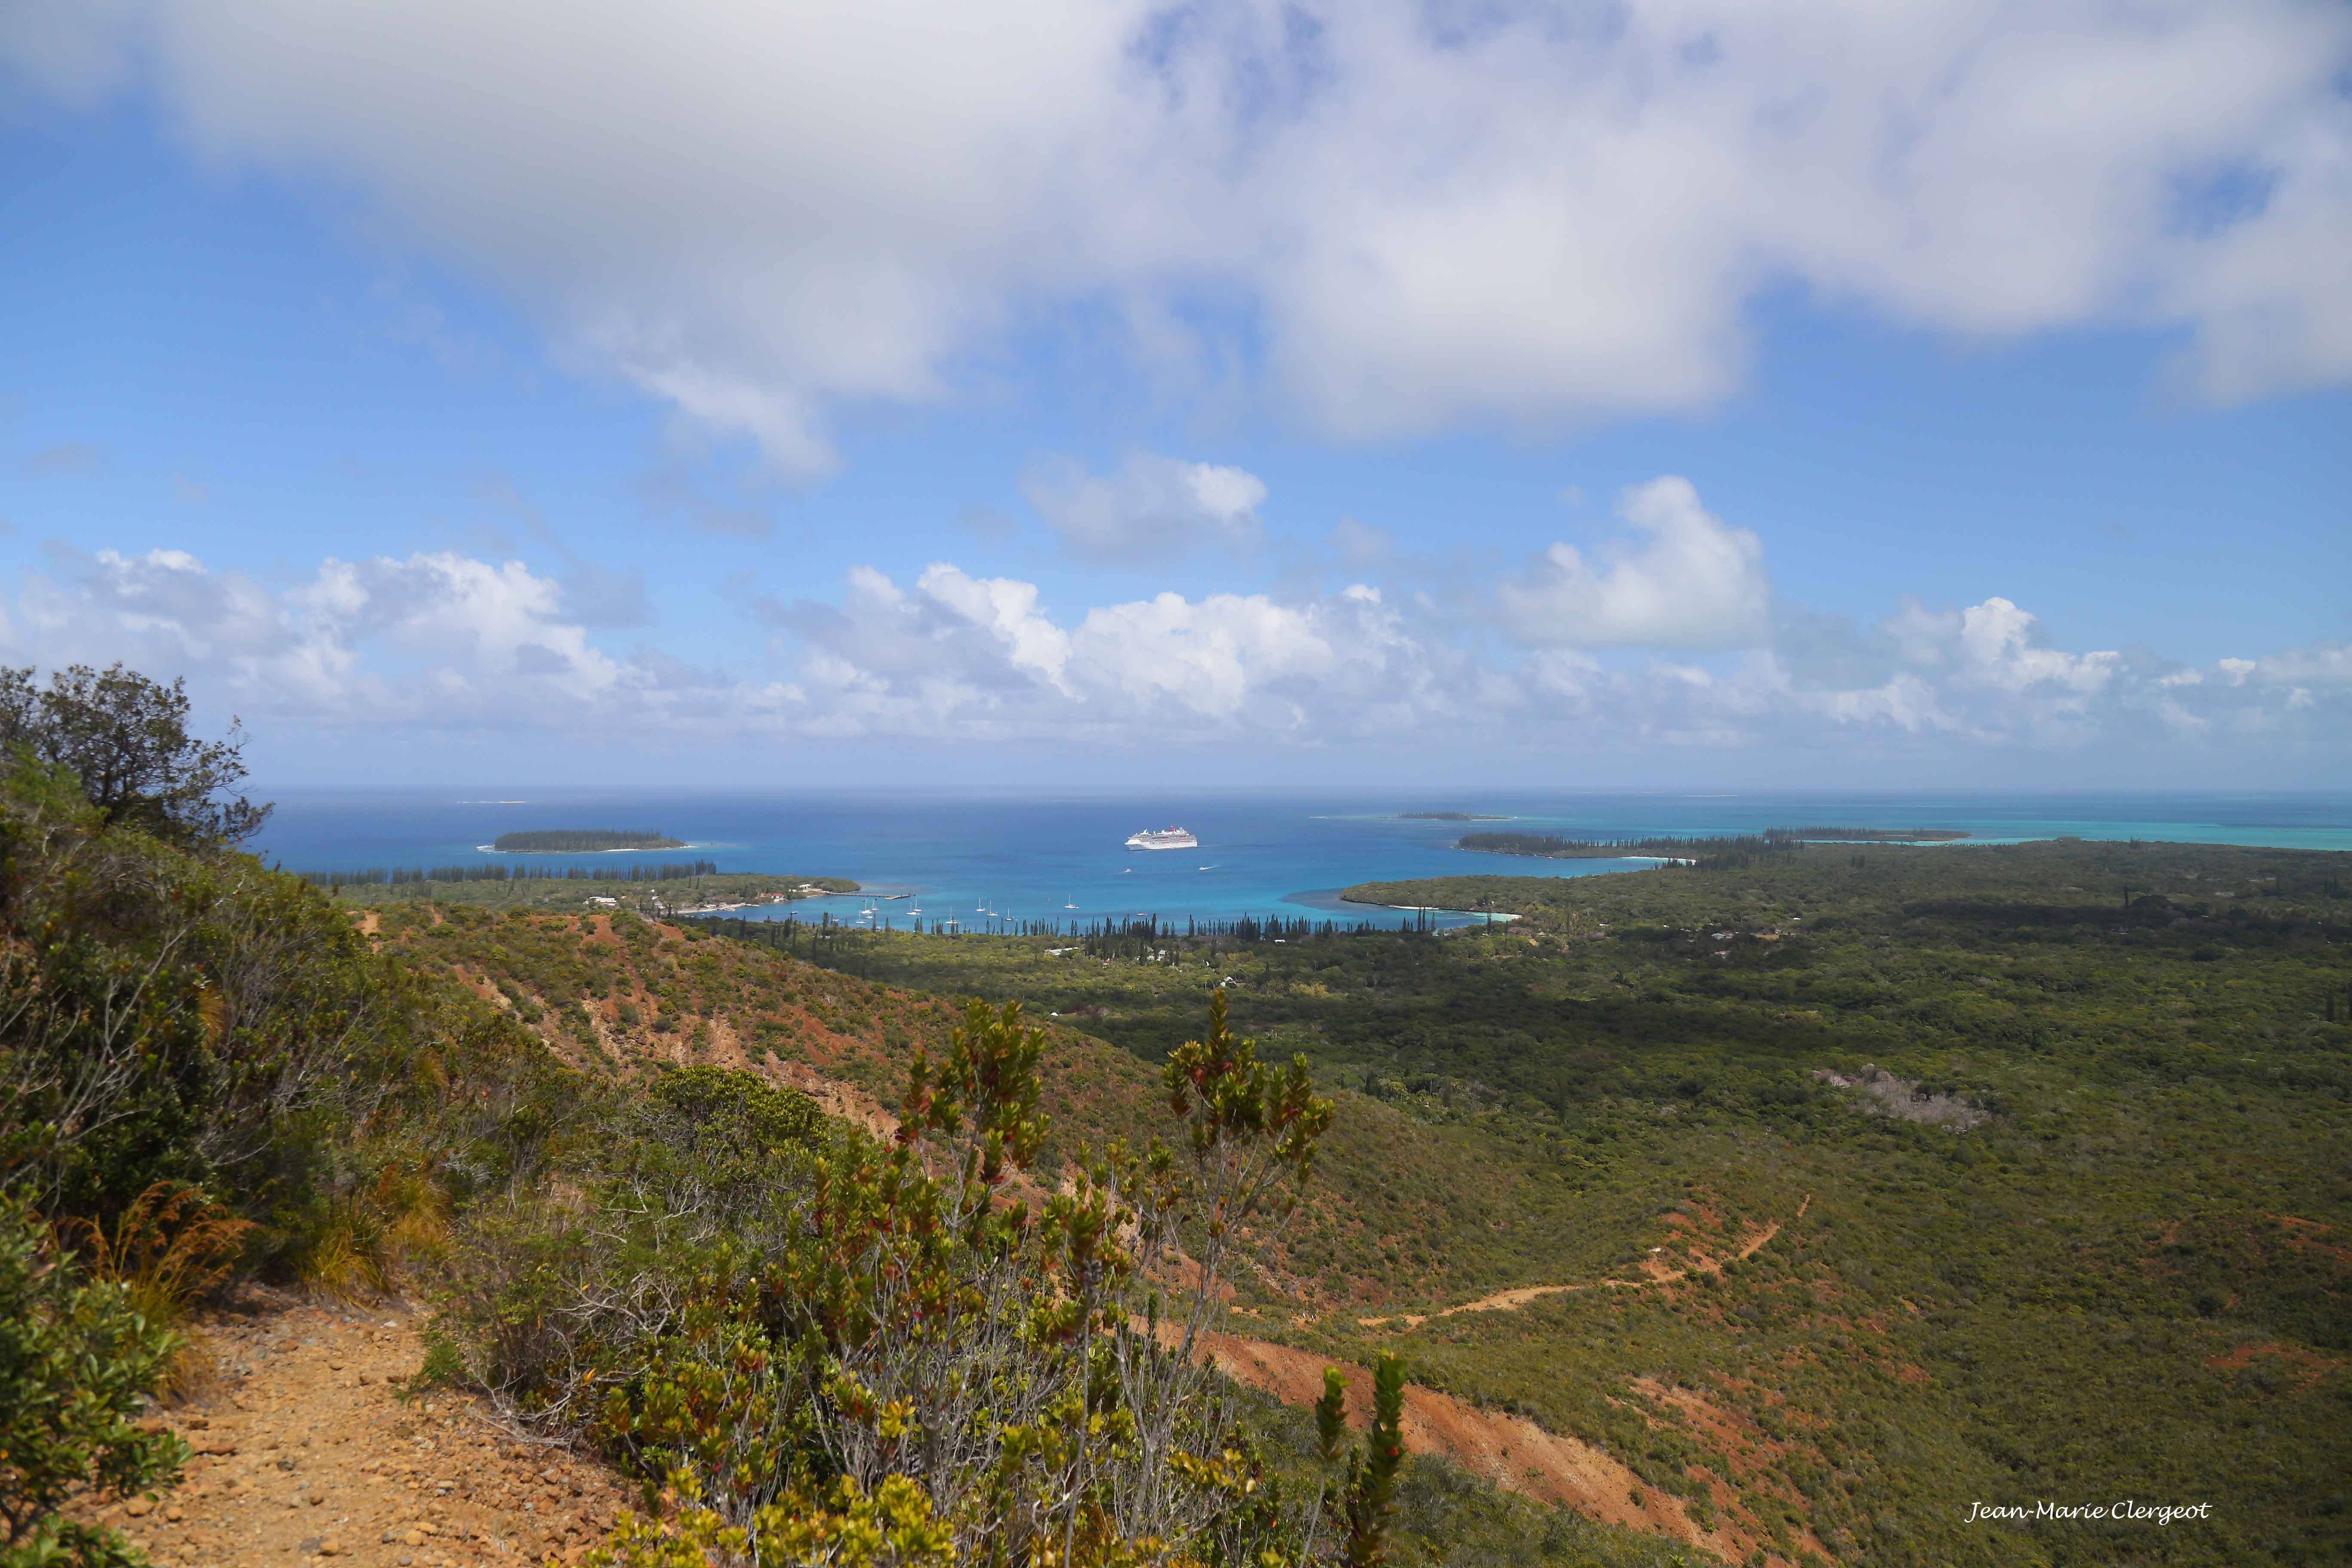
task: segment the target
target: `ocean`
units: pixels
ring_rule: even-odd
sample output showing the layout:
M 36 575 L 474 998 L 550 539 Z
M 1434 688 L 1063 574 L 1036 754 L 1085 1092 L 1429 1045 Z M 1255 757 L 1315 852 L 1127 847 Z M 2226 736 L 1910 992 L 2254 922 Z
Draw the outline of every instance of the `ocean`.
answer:
M 291 871 L 325 871 L 488 862 L 620 867 L 633 858 L 621 855 L 502 857 L 480 849 L 500 833 L 530 828 L 655 828 L 690 846 L 633 857 L 643 861 L 713 860 L 723 869 L 847 877 L 873 894 L 915 894 L 881 908 L 902 929 L 917 904 L 924 920 L 955 919 L 976 930 L 996 921 L 1265 918 L 1400 919 L 1338 899 L 1350 883 L 1475 873 L 1577 876 L 1637 869 L 1650 861 L 1543 859 L 1465 853 L 1451 847 L 1460 834 L 1483 827 L 1597 838 L 1756 832 L 1770 826 L 1926 827 L 1967 830 L 1978 844 L 2067 836 L 2352 850 L 2352 794 L 2222 795 L 1452 794 L 1188 794 L 1072 796 L 900 792 L 737 793 L 547 790 L 286 790 L 253 849 Z M 1130 832 L 1175 824 L 1201 840 L 1196 850 L 1135 852 L 1121 847 Z M 1436 809 L 1508 817 L 1493 824 L 1408 820 L 1399 813 Z M 842 917 L 865 904 L 846 896 L 792 906 L 804 919 L 827 907 Z

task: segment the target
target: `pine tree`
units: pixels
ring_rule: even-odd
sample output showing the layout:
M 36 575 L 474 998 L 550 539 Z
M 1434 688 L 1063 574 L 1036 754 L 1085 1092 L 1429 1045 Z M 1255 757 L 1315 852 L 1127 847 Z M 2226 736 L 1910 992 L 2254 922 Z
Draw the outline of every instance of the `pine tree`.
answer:
M 1349 1568 L 1377 1568 L 1387 1561 L 1397 1485 L 1405 1454 L 1401 1427 L 1404 1382 L 1403 1362 L 1392 1352 L 1382 1352 L 1374 1371 L 1374 1418 L 1361 1450 L 1347 1453 L 1347 1481 L 1328 1501 L 1339 1533 L 1339 1560 Z M 1338 1369 L 1326 1368 L 1324 1394 L 1315 1406 L 1318 1458 L 1327 1470 L 1339 1464 L 1344 1437 L 1345 1388 Z

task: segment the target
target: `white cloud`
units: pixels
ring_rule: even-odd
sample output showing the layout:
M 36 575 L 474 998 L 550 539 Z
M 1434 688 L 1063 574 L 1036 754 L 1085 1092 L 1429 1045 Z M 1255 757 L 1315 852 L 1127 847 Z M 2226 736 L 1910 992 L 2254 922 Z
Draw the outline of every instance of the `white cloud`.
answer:
M 1051 458 L 1034 464 L 1023 482 L 1024 493 L 1072 555 L 1093 562 L 1129 563 L 1173 559 L 1202 544 L 1244 550 L 1256 542 L 1260 532 L 1256 510 L 1268 495 L 1264 482 L 1242 468 L 1131 452 L 1113 476 L 1095 476 L 1069 458 Z
M 2005 598 L 1994 597 L 1962 612 L 1958 635 L 1959 666 L 1964 679 L 2019 692 L 2043 683 L 2081 694 L 2096 693 L 2116 675 L 2122 656 L 2110 651 L 2072 656 L 2051 647 L 2036 618 Z
M 2298 757 L 2352 765 L 2352 645 L 2320 645 L 2190 670 L 2149 656 L 2057 649 L 2032 614 L 2002 597 L 1948 612 L 1908 603 L 1874 626 L 1788 610 L 1771 645 L 1699 660 L 1681 653 L 1627 662 L 1559 645 L 1495 658 L 1474 632 L 1361 584 L 1322 596 L 1167 593 L 1055 614 L 1033 584 L 934 563 L 907 584 L 867 567 L 851 572 L 835 603 L 761 604 L 778 677 L 697 668 L 656 647 L 621 657 L 601 647 L 558 581 L 524 567 L 445 552 L 323 563 L 303 579 L 276 590 L 177 551 L 85 553 L 57 545 L 0 616 L 0 658 L 49 666 L 121 659 L 159 677 L 184 675 L 205 701 L 293 740 L 363 725 L 391 732 L 535 733 L 653 743 L 793 736 L 1143 749 L 1376 746 L 1487 763 L 1711 750 L 1816 758 L 1833 769 L 1864 759 L 2007 757 L 2013 776 L 2063 755 L 2129 778 L 2194 755 L 2255 779 Z
M 1067 689 L 1062 675 L 1071 658 L 1071 637 L 1038 611 L 1039 595 L 1035 585 L 1008 579 L 973 579 L 950 563 L 934 563 L 922 574 L 918 584 L 924 594 L 995 637 L 1012 668 L 1032 673 L 1059 689 Z
M 1127 324 L 1129 351 L 1156 383 L 1225 390 L 1232 363 L 1321 431 L 1365 437 L 1701 405 L 1739 384 L 1753 299 L 1786 286 L 1964 338 L 2124 321 L 2183 331 L 2194 385 L 2225 401 L 2352 374 L 2352 110 L 2339 87 L 2352 53 L 2352 10 L 2326 0 L 1676 0 L 1588 11 L 1538 0 L 1435 8 L 1415 0 L 1202 0 L 1172 9 L 1146 0 L 679 0 L 657 12 L 541 0 L 107 0 L 0 9 L 0 60 L 79 102 L 142 70 L 205 160 L 339 182 L 373 200 L 391 231 L 508 290 L 583 362 L 615 371 L 710 427 L 749 435 L 787 472 L 824 472 L 837 409 L 943 398 L 1026 329 L 1074 306 Z
M 380 722 L 458 728 L 520 728 L 574 720 L 609 702 L 635 711 L 657 694 L 635 670 L 593 645 L 584 626 L 565 618 L 561 587 L 512 561 L 499 565 L 446 552 L 349 562 L 328 558 L 309 579 L 275 594 L 239 573 L 215 571 L 186 552 L 156 550 L 137 556 L 50 546 L 47 572 L 27 574 L 10 627 L 11 657 L 48 666 L 121 659 L 160 677 L 184 673 L 226 705 L 306 723 Z
M 1496 590 L 1503 625 L 1514 638 L 1529 645 L 1601 648 L 1645 646 L 1703 649 L 1755 646 L 1768 635 L 1770 585 L 1762 563 L 1762 542 L 1750 531 L 1727 527 L 1703 509 L 1695 489 L 1685 479 L 1668 476 L 1632 489 L 1621 498 L 1620 515 L 1649 537 L 1637 548 L 1612 548 L 1599 567 L 1572 545 L 1557 542 L 1517 579 L 1505 581 Z
M 2319 645 L 2291 650 L 2257 661 L 2224 659 L 2219 665 L 2242 678 L 2249 674 L 2267 682 L 2313 685 L 2352 690 L 2352 645 Z

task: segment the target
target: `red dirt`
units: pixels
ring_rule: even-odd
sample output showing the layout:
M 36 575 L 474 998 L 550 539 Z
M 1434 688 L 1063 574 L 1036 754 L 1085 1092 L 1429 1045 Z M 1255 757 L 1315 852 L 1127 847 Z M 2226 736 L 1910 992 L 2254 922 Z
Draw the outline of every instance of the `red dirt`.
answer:
M 1651 1488 L 1605 1451 L 1575 1438 L 1549 1433 L 1528 1420 L 1480 1408 L 1419 1385 L 1407 1385 L 1402 1427 L 1408 1452 L 1443 1456 L 1494 1484 L 1607 1523 L 1673 1538 L 1735 1561 L 1745 1560 L 1762 1544 L 1759 1538 L 1727 1523 L 1711 1531 L 1701 1531 L 1679 1499 Z M 1362 1367 L 1333 1363 L 1301 1350 L 1223 1334 L 1204 1335 L 1202 1350 L 1224 1373 L 1295 1406 L 1311 1406 L 1322 1394 L 1324 1368 L 1337 1364 L 1346 1383 L 1350 1423 L 1360 1429 L 1370 1422 L 1371 1377 Z M 1789 1568 L 1788 1560 L 1766 1551 L 1766 1561 L 1776 1568 Z
M 2309 1388 L 2324 1379 L 2329 1373 L 2351 1366 L 2351 1363 L 2302 1347 L 2273 1342 L 2244 1344 L 2206 1359 L 2203 1364 L 2211 1371 L 2238 1371 L 2251 1365 L 2257 1360 L 2270 1357 L 2292 1368 L 2298 1390 Z
M 2297 1251 L 2315 1251 L 2328 1257 L 2340 1267 L 2352 1268 L 2352 1247 L 2327 1239 L 2335 1228 L 2327 1224 L 2286 1215 L 2269 1215 L 2284 1230 L 2287 1246 Z

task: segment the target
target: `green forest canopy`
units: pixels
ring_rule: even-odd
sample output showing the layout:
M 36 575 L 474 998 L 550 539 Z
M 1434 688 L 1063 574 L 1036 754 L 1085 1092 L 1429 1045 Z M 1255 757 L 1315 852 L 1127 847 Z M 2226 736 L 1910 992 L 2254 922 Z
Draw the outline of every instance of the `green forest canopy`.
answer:
M 571 853 L 685 848 L 685 842 L 651 830 L 592 829 L 527 830 L 502 834 L 493 840 L 492 849 L 505 853 Z
M 1845 826 L 1769 827 L 1759 835 L 1659 836 L 1595 839 L 1520 832 L 1493 831 L 1465 834 L 1455 841 L 1455 848 L 1471 851 L 1553 858 L 1594 858 L 1654 856 L 1677 858 L 1697 855 L 1751 854 L 1788 848 L 1805 843 L 1948 843 L 1970 837 L 1964 830 L 1920 828 L 1885 829 Z

